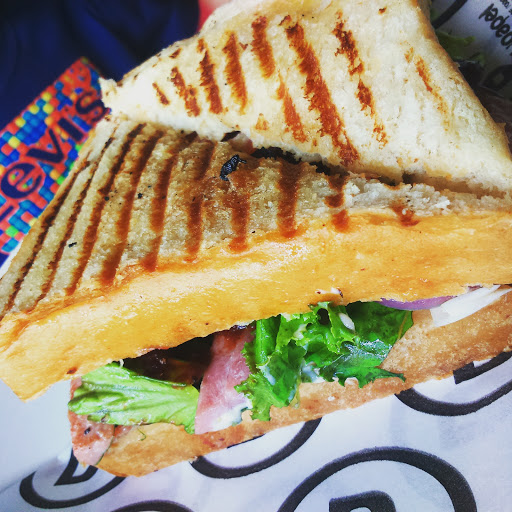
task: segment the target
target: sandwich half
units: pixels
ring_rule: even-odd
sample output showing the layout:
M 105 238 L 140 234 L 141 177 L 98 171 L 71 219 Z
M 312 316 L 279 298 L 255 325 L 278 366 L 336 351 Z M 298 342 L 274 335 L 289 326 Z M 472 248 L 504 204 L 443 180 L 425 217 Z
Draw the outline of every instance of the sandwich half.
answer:
M 67 181 L 27 237 L 0 286 L 2 299 L 0 376 L 22 399 L 35 397 L 56 381 L 82 376 L 85 384 L 75 392 L 73 426 L 77 456 L 84 462 L 98 463 L 108 446 L 98 450 L 88 416 L 110 433 L 96 436 L 113 442 L 102 460 L 103 467 L 117 474 L 140 474 L 246 439 L 278 426 L 322 415 L 336 408 L 355 405 L 373 397 L 396 392 L 428 378 L 442 376 L 472 360 L 495 355 L 510 344 L 510 303 L 505 288 L 489 290 L 495 303 L 455 325 L 435 328 L 425 310 L 413 317 L 385 305 L 368 306 L 382 299 L 404 302 L 463 295 L 474 287 L 487 287 L 512 282 L 510 264 L 512 209 L 511 200 L 434 189 L 422 184 L 389 185 L 369 176 L 327 171 L 322 164 L 291 162 L 281 156 L 259 157 L 235 149 L 229 142 L 216 142 L 160 126 L 109 117 L 96 127 Z M 301 359 L 294 380 L 288 401 L 263 404 L 257 416 L 262 419 L 273 410 L 270 422 L 249 419 L 220 433 L 192 434 L 195 418 L 171 417 L 144 428 L 154 407 L 145 394 L 134 415 L 130 368 L 139 367 L 137 356 L 194 342 L 197 355 L 210 351 L 208 335 L 258 320 L 285 318 L 300 319 L 294 330 L 313 330 L 310 305 L 319 304 L 327 311 L 328 323 L 317 310 L 320 330 L 340 333 L 328 363 L 357 351 L 356 371 L 352 357 L 345 361 L 346 373 L 312 375 L 320 367 Z M 158 351 L 164 370 L 171 370 L 169 387 L 189 393 L 185 408 L 196 410 L 199 384 L 215 358 L 210 354 L 201 361 Z M 367 324 L 388 324 L 381 312 L 402 314 L 391 320 L 391 337 L 367 339 L 349 337 Z M 241 340 L 251 343 L 251 327 L 231 332 L 233 353 L 241 360 Z M 163 433 L 174 439 L 157 458 L 152 451 Z M 113 360 L 122 363 L 107 367 L 108 375 L 94 373 Z M 398 363 L 386 357 L 396 340 L 395 351 Z M 475 334 L 459 339 L 453 335 L 462 329 Z M 349 345 L 337 345 L 348 332 Z M 242 407 L 256 412 L 252 403 L 242 402 Z M 183 414 L 183 403 L 177 398 L 177 411 Z M 370 309 L 352 310 L 354 302 Z M 143 450 L 133 459 L 131 450 Z M 149 397 L 162 398 L 150 390 Z
M 509 196 L 512 162 L 503 130 L 491 120 L 436 40 L 418 2 L 390 0 L 377 9 L 354 0 L 298 3 L 284 1 L 236 3 L 214 16 L 197 38 L 176 44 L 126 77 L 121 84 L 106 84 L 106 100 L 114 113 L 97 125 L 57 195 L 30 232 L 0 284 L 0 376 L 23 400 L 35 397 L 59 380 L 74 379 L 70 416 L 77 457 L 120 475 L 140 475 L 256 436 L 268 430 L 394 393 L 430 378 L 440 378 L 471 361 L 491 357 L 510 347 L 512 324 L 511 296 L 512 200 Z M 375 33 L 392 61 L 384 68 Z M 234 402 L 221 411 L 210 405 L 229 396 Z M 274 64 L 265 71 L 257 41 Z M 406 21 L 417 31 L 391 30 Z M 208 382 L 219 383 L 217 396 Z M 241 371 L 231 379 L 233 366 Z
M 508 259 L 512 249 L 512 200 L 443 191 L 424 185 L 391 185 L 357 175 L 320 173 L 312 163 L 291 163 L 281 158 L 258 158 L 233 149 L 229 142 L 216 142 L 151 124 L 111 118 L 101 121 L 57 195 L 30 232 L 0 285 L 2 316 L 0 327 L 0 376 L 23 400 L 37 396 L 57 381 L 84 374 L 108 362 L 140 355 L 152 349 L 175 346 L 191 339 L 283 313 L 304 313 L 317 302 L 334 301 L 341 304 L 384 299 L 407 301 L 463 294 L 470 287 L 512 283 L 512 268 Z M 237 169 L 222 180 L 222 168 L 236 156 L 240 161 Z
M 307 159 L 320 160 L 356 172 L 373 171 L 397 182 L 406 179 L 498 194 L 511 189 L 510 154 L 504 132 L 496 126 L 437 39 L 428 17 L 427 3 L 416 0 L 391 0 L 366 2 L 362 0 L 236 0 L 218 9 L 195 37 L 174 44 L 131 71 L 118 83 L 107 81 L 102 84 L 104 103 L 116 113 L 123 113 L 138 121 L 154 121 L 216 140 L 233 131 L 241 131 L 258 147 L 278 147 Z

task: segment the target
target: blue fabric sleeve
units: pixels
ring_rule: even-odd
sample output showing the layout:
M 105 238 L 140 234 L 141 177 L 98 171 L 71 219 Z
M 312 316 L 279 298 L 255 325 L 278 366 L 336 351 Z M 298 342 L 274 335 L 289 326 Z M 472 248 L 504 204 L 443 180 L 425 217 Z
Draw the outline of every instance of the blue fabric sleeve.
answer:
M 31 102 L 44 88 L 50 84 L 73 62 L 81 56 L 85 56 L 98 67 L 103 76 L 118 80 L 131 69 L 172 42 L 191 36 L 196 31 L 198 16 L 198 5 L 194 0 L 18 0 L 14 2 L 3 2 L 0 11 L 0 128 L 4 126 Z

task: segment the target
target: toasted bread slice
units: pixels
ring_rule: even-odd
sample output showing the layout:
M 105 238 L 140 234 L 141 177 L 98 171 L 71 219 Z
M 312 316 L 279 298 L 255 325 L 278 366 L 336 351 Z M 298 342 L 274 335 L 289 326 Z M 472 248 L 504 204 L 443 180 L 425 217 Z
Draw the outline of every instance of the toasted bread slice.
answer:
M 221 140 L 226 132 L 242 131 L 259 147 L 275 146 L 307 158 L 320 159 L 355 172 L 372 171 L 398 182 L 404 178 L 449 186 L 452 190 L 499 193 L 512 190 L 512 163 L 504 131 L 494 123 L 437 40 L 429 21 L 416 0 L 389 0 L 385 2 L 365 2 L 361 0 L 302 1 L 284 0 L 237 0 L 219 9 L 196 37 L 174 44 L 127 74 L 119 84 L 109 81 L 103 83 L 104 102 L 116 113 L 123 113 L 140 122 L 154 121 L 180 129 L 190 130 L 213 140 Z
M 414 326 L 395 345 L 383 364 L 387 370 L 405 374 L 406 381 L 395 378 L 378 379 L 360 389 L 356 382 L 347 381 L 344 387 L 337 383 L 302 384 L 300 390 L 300 407 L 273 408 L 271 422 L 252 421 L 249 413 L 244 413 L 243 423 L 224 430 L 200 435 L 187 434 L 182 427 L 161 423 L 133 428 L 127 433 L 116 438 L 99 463 L 99 467 L 120 476 L 140 476 L 181 461 L 191 459 L 254 438 L 271 430 L 302 421 L 314 419 L 340 409 L 356 407 L 372 400 L 397 393 L 430 379 L 444 377 L 467 363 L 492 357 L 512 347 L 512 294 L 509 293 L 493 304 L 458 322 L 439 328 L 433 327 L 428 311 L 414 312 Z
M 234 150 L 228 143 L 211 141 L 154 125 L 108 118 L 98 125 L 65 183 L 26 238 L 0 285 L 0 377 L 23 399 L 35 396 L 57 381 L 82 374 L 113 360 L 133 357 L 158 347 L 168 347 L 242 323 L 282 313 L 306 312 L 309 304 L 325 300 L 352 301 L 386 298 L 405 300 L 463 293 L 467 286 L 512 283 L 512 200 L 447 192 L 443 194 L 426 185 L 391 186 L 359 176 L 325 175 L 310 163 L 293 164 L 278 158 L 256 158 Z M 220 176 L 224 163 L 241 160 L 225 182 Z

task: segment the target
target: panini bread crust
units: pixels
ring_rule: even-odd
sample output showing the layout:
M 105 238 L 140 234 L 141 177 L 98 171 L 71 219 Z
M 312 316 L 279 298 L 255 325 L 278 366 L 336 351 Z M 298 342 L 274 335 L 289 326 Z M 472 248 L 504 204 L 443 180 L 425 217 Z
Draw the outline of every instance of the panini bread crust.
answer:
M 327 176 L 308 163 L 292 164 L 278 158 L 256 158 L 236 151 L 227 143 L 216 143 L 157 126 L 109 118 L 101 123 L 57 196 L 31 230 L 9 272 L 0 282 L 0 376 L 23 400 L 36 396 L 55 382 L 81 375 L 111 361 L 137 356 L 155 348 L 169 347 L 242 323 L 279 314 L 306 311 L 309 304 L 329 299 L 344 303 L 385 299 L 409 300 L 464 293 L 466 286 L 511 283 L 512 275 L 509 258 L 512 251 L 512 208 L 509 200 L 437 191 L 425 185 L 388 186 L 375 180 L 339 175 Z M 237 154 L 242 161 L 226 182 L 219 177 L 223 164 Z
M 460 73 L 457 67 L 438 42 L 429 20 L 417 0 L 392 0 L 384 2 L 356 0 L 309 1 L 275 0 L 242 0 L 229 3 L 215 13 L 197 36 L 170 46 L 129 73 L 117 84 L 110 80 L 102 84 L 105 103 L 117 114 L 123 113 L 138 121 L 155 121 L 177 128 L 196 132 L 213 140 L 221 140 L 226 132 L 241 130 L 259 147 L 278 146 L 303 158 L 318 159 L 320 154 L 330 165 L 341 165 L 354 172 L 372 171 L 399 182 L 405 174 L 420 182 L 441 181 L 455 190 L 491 191 L 496 194 L 512 191 L 512 169 L 508 145 L 503 129 L 494 123 Z
M 435 378 L 443 378 L 467 363 L 492 357 L 505 350 L 509 350 L 512 344 L 512 294 L 508 293 L 493 304 L 458 322 L 439 328 L 434 329 L 428 311 L 414 312 L 414 326 L 395 345 L 383 364 L 384 368 L 394 372 L 402 372 L 406 378 L 405 382 L 397 378 L 378 379 L 362 388 L 358 387 L 356 382 L 349 382 L 343 387 L 336 383 L 302 384 L 300 388 L 300 405 L 297 409 L 291 406 L 281 409 L 273 408 L 271 422 L 252 421 L 246 412 L 242 423 L 224 430 L 200 435 L 187 434 L 182 427 L 162 423 L 133 428 L 127 433 L 116 438 L 97 466 L 111 473 L 121 476 L 140 476 L 173 464 L 198 457 L 256 437 L 272 430 L 295 423 L 315 419 L 337 410 L 357 407 L 372 400 L 398 393 L 419 383 Z

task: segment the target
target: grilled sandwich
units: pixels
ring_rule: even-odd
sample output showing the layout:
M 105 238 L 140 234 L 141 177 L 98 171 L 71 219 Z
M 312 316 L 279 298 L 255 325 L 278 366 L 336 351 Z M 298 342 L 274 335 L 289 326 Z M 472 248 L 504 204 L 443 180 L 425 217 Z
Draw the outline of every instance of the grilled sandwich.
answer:
M 512 343 L 512 303 L 511 284 L 512 200 L 509 195 L 512 162 L 503 131 L 495 125 L 438 45 L 417 1 L 393 1 L 369 6 L 355 0 L 294 3 L 284 0 L 236 3 L 215 14 L 198 37 L 176 44 L 125 77 L 121 84 L 105 84 L 106 101 L 114 113 L 98 124 L 58 194 L 31 230 L 0 284 L 0 377 L 23 399 L 35 398 L 56 381 L 74 379 L 70 415 L 76 457 L 119 475 L 139 475 L 251 438 L 272 429 L 400 391 L 426 379 L 442 377 L 470 361 L 495 356 Z M 223 383 L 222 396 L 212 394 L 211 383 Z M 211 405 L 213 400 L 232 408 L 221 412 Z M 268 401 L 262 401 L 257 388 L 263 385 Z M 367 322 L 379 335 L 368 334 Z
M 29 234 L 8 273 L 0 283 L 2 318 L 0 325 L 0 376 L 24 399 L 35 397 L 56 381 L 85 373 L 110 361 L 136 356 L 157 347 L 169 347 L 240 324 L 279 314 L 305 312 L 310 304 L 333 299 L 347 303 L 385 298 L 406 301 L 465 293 L 467 286 L 512 283 L 512 270 L 508 257 L 512 243 L 510 200 L 438 191 L 426 185 L 387 185 L 375 180 L 341 174 L 325 175 L 309 163 L 292 164 L 282 159 L 258 158 L 234 150 L 228 142 L 214 142 L 181 132 L 122 119 L 107 119 L 99 124 L 62 188 Z M 223 166 L 236 155 L 242 161 L 226 182 L 220 178 Z M 491 246 L 493 265 L 488 265 Z M 38 363 L 44 353 L 44 368 Z M 240 295 L 251 298 L 240 302 Z
M 295 163 L 281 157 L 259 157 L 239 152 L 228 142 L 217 142 L 152 124 L 109 117 L 99 124 L 58 194 L 31 231 L 7 274 L 0 283 L 2 301 L 0 376 L 23 399 L 38 395 L 56 381 L 82 376 L 112 361 L 127 360 L 155 350 L 177 346 L 191 339 L 277 315 L 308 312 L 310 303 L 327 302 L 337 305 L 385 298 L 405 301 L 465 293 L 468 286 L 511 282 L 510 255 L 512 211 L 510 200 L 444 191 L 440 192 L 427 185 L 389 185 L 369 177 L 342 172 L 327 174 L 323 164 Z M 183 431 L 183 426 L 161 423 L 127 432 L 71 414 L 77 455 L 84 462 L 97 463 L 106 449 L 82 434 L 101 427 L 110 433 L 96 437 L 114 441 L 101 466 L 117 474 L 140 474 L 255 436 L 267 430 L 398 391 L 428 378 L 440 376 L 476 358 L 493 356 L 509 346 L 511 329 L 510 300 L 506 294 L 486 309 L 452 326 L 435 328 L 426 311 L 421 312 L 382 367 L 392 374 L 360 390 L 357 386 L 344 389 L 337 382 L 302 385 L 300 408 L 275 409 L 271 423 L 247 420 L 233 430 L 197 435 Z M 154 453 L 162 435 L 173 438 L 157 458 Z M 461 329 L 472 330 L 480 342 L 475 346 L 473 337 L 453 338 Z M 147 427 L 147 444 L 135 443 Z M 234 158 L 238 163 L 236 170 L 224 171 Z M 488 264 L 490 251 L 495 259 L 492 266 Z M 132 452 L 143 448 L 135 460 Z M 325 396 L 336 397 L 327 404 Z
M 227 132 L 240 131 L 250 138 L 256 147 L 278 147 L 307 159 L 319 160 L 357 172 L 373 171 L 396 182 L 404 179 L 432 183 L 457 189 L 498 194 L 511 190 L 510 154 L 504 132 L 495 125 L 436 38 L 423 2 L 415 0 L 394 0 L 365 2 L 361 0 L 302 1 L 288 0 L 237 0 L 218 9 L 196 37 L 175 43 L 130 72 L 118 83 L 107 81 L 102 84 L 105 104 L 117 113 L 123 113 L 138 121 L 154 121 L 220 141 Z

